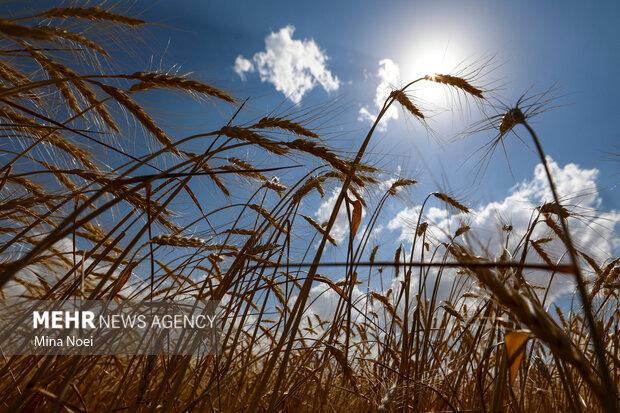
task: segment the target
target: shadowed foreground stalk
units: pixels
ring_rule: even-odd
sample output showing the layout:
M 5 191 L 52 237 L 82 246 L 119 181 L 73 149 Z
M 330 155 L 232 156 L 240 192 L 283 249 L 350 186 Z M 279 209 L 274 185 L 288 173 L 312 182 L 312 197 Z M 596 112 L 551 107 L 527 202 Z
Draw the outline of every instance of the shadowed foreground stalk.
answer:
M 618 412 L 618 402 L 609 369 L 601 332 L 595 318 L 584 280 L 573 243 L 566 219 L 561 212 L 561 205 L 553 179 L 548 166 L 546 157 L 536 133 L 526 121 L 522 113 L 514 117 L 527 128 L 536 146 L 541 162 L 544 167 L 545 171 L 558 213 L 564 234 L 565 242 L 572 265 L 578 291 L 581 301 L 588 326 L 590 330 L 599 369 L 601 380 L 605 390 L 605 397 L 600 401 L 609 412 Z
M 385 102 L 372 127 L 362 143 L 346 177 L 335 203 L 325 230 L 325 235 L 322 237 L 303 285 L 293 308 L 291 317 L 282 332 L 282 337 L 275 348 L 263 374 L 263 378 L 257 387 L 252 397 L 249 412 L 253 413 L 258 407 L 259 400 L 264 391 L 278 358 L 284 358 L 279 368 L 269 405 L 269 412 L 274 410 L 280 384 L 284 376 L 288 359 L 294 342 L 294 338 L 304 313 L 306 304 L 316 273 L 321 258 L 328 240 L 328 236 L 334 225 L 339 211 L 345 198 L 352 179 L 369 143 L 375 129 L 387 110 L 396 99 L 391 96 Z M 288 343 L 283 355 L 279 355 L 286 341 Z
M 374 131 L 391 105 L 397 101 L 416 117 L 423 119 L 424 115 L 414 106 L 404 93 L 408 88 L 419 81 L 426 80 L 449 84 L 462 89 L 464 84 L 471 87 L 466 81 L 455 77 L 450 77 L 451 81 L 446 81 L 443 76 L 440 80 L 434 76 L 432 77 L 426 76 L 409 83 L 400 90 L 392 92 L 386 100 L 375 121 L 362 143 L 352 163 L 334 205 L 325 229 L 325 233 L 321 239 L 310 268 L 292 311 L 293 316 L 283 329 L 282 336 L 268 363 L 260 383 L 257 387 L 252 397 L 249 412 L 253 413 L 258 406 L 259 399 L 275 366 L 277 360 L 281 356 L 283 360 L 279 368 L 270 402 L 269 412 L 274 410 L 281 381 L 284 376 L 296 333 L 305 312 L 305 306 L 321 259 L 331 231 L 334 225 L 339 212 L 357 168 L 361 162 Z M 282 357 L 280 353 L 286 340 L 289 340 Z M 479 94 L 478 97 L 482 97 L 481 90 L 472 87 Z M 453 83 L 455 79 L 459 80 L 458 84 Z

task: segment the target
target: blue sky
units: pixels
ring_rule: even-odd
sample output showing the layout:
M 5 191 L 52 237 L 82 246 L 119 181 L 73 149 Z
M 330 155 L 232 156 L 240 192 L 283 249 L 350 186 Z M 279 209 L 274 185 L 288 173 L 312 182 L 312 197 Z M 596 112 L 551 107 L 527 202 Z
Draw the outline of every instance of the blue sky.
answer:
M 285 101 L 285 95 L 276 91 L 272 83 L 261 81 L 257 73 L 248 73 L 244 82 L 232 68 L 239 55 L 251 61 L 255 53 L 265 52 L 265 38 L 287 26 L 294 26 L 293 40 L 314 42 L 327 59 L 325 67 L 339 82 L 338 89 L 326 92 L 319 84 L 305 94 L 299 103 L 299 110 L 339 98 L 344 113 L 336 122 L 347 135 L 332 142 L 343 149 L 355 150 L 369 124 L 358 121 L 360 107 L 371 108 L 379 80 L 376 76 L 381 59 L 390 59 L 399 66 L 402 82 L 412 81 L 425 58 L 436 62 L 444 72 L 463 60 L 474 64 L 496 54 L 493 65 L 498 66 L 481 81 L 502 89 L 497 93 L 511 106 L 525 90 L 532 87 L 532 93 L 541 92 L 556 84 L 560 87 L 555 105 L 566 105 L 544 113 L 532 120 L 549 155 L 562 165 L 573 161 L 583 168 L 599 168 L 598 184 L 601 189 L 612 188 L 618 181 L 618 166 L 606 152 L 618 152 L 618 123 L 616 99 L 620 91 L 620 81 L 616 73 L 620 58 L 619 35 L 620 5 L 616 2 L 503 2 L 487 1 L 387 2 L 378 6 L 376 2 L 245 2 L 161 1 L 151 6 L 141 14 L 145 19 L 164 25 L 150 30 L 161 47 L 169 45 L 162 61 L 163 67 L 180 62 L 183 71 L 195 71 L 241 98 L 252 97 L 252 108 L 269 110 Z M 377 153 L 398 155 L 401 160 L 379 159 L 382 166 L 400 167 L 427 183 L 446 182 L 451 190 L 472 196 L 473 162 L 458 169 L 465 154 L 482 145 L 490 136 L 482 134 L 440 149 L 411 118 L 401 111 L 399 119 L 389 123 L 388 130 L 374 137 L 373 148 Z M 501 152 L 496 153 L 476 192 L 481 201 L 488 201 L 505 195 L 516 182 L 531 178 L 538 157 L 512 135 L 506 141 L 514 179 Z M 434 118 L 431 127 L 446 141 L 462 130 L 461 113 Z M 601 190 L 605 208 L 618 208 L 620 202 L 617 191 Z M 481 117 L 473 112 L 468 120 L 475 121 Z M 427 108 L 437 110 L 431 101 Z M 417 159 L 422 154 L 426 162 Z
M 250 96 L 248 119 L 259 117 L 270 111 L 295 113 L 333 103 L 339 116 L 319 118 L 319 128 L 330 145 L 344 151 L 356 152 L 370 125 L 367 119 L 378 111 L 373 100 L 428 72 L 448 73 L 459 64 L 479 65 L 493 57 L 481 76 L 474 77 L 471 82 L 492 91 L 488 93 L 511 107 L 526 90 L 531 95 L 556 87 L 555 100 L 547 107 L 558 106 L 531 119 L 547 153 L 553 160 L 559 186 L 572 210 L 593 216 L 590 222 L 572 224 L 578 244 L 592 246 L 594 256 L 604 259 L 620 251 L 618 231 L 620 200 L 618 193 L 619 165 L 610 153 L 620 153 L 617 98 L 620 94 L 620 78 L 616 75 L 620 60 L 620 2 L 509 2 L 487 1 L 383 2 L 295 2 L 281 1 L 247 2 L 161 1 L 152 5 L 140 15 L 145 19 L 162 25 L 151 28 L 153 51 L 166 50 L 159 64 L 165 69 L 175 63 L 243 99 Z M 408 228 L 417 215 L 417 207 L 428 193 L 439 190 L 453 194 L 476 210 L 472 217 L 452 217 L 438 204 L 424 217 L 449 232 L 466 222 L 489 244 L 497 240 L 500 219 L 523 231 L 533 207 L 550 196 L 538 168 L 539 160 L 522 126 L 515 129 L 527 146 L 512 133 L 504 139 L 510 167 L 501 148 L 496 151 L 483 175 L 477 175 L 476 161 L 481 158 L 477 150 L 496 135 L 495 130 L 454 140 L 470 124 L 484 118 L 475 104 L 448 105 L 443 87 L 435 84 L 412 89 L 412 98 L 430 118 L 431 134 L 401 108 L 373 137 L 366 160 L 387 170 L 386 181 L 398 175 L 416 178 L 422 183 L 385 208 L 373 242 L 383 244 L 407 243 Z M 326 219 L 334 201 L 328 196 L 305 209 L 319 221 Z M 298 73 L 276 73 L 274 67 L 286 68 L 285 60 L 308 66 Z M 289 86 L 305 84 L 296 75 L 308 76 L 311 88 L 304 92 Z M 226 120 L 230 113 L 225 110 L 215 116 L 216 122 Z M 330 251 L 327 258 L 340 259 L 338 251 Z M 290 57 L 298 48 L 304 56 Z M 307 58 L 318 51 L 318 59 Z M 234 68 L 238 60 L 245 65 Z M 141 51 L 147 58 L 150 50 Z
M 553 175 L 567 207 L 581 216 L 570 221 L 576 243 L 601 263 L 620 252 L 620 223 L 618 113 L 620 46 L 620 2 L 448 1 L 420 2 L 305 2 L 275 1 L 219 2 L 199 1 L 136 2 L 129 13 L 155 24 L 136 35 L 136 41 L 112 71 L 160 70 L 166 72 L 191 73 L 197 78 L 225 90 L 240 100 L 251 98 L 236 122 L 242 123 L 269 115 L 305 116 L 330 147 L 352 154 L 357 151 L 382 100 L 394 89 L 428 73 L 461 74 L 459 66 L 483 67 L 481 72 L 471 78 L 471 83 L 485 90 L 485 95 L 507 105 L 499 113 L 514 105 L 523 92 L 532 95 L 551 90 L 549 108 L 530 120 L 550 158 Z M 462 136 L 467 126 L 485 119 L 476 102 L 462 98 L 438 84 L 422 82 L 408 91 L 411 98 L 427 117 L 427 128 L 396 104 L 372 139 L 365 161 L 386 170 L 379 176 L 385 183 L 367 197 L 375 202 L 397 177 L 415 178 L 421 182 L 386 205 L 371 237 L 371 244 L 384 246 L 380 256 L 390 260 L 399 244 L 411 242 L 411 223 L 417 221 L 419 206 L 430 192 L 447 192 L 472 208 L 472 215 L 454 214 L 434 199 L 425 211 L 424 219 L 432 224 L 434 241 L 440 242 L 462 225 L 469 225 L 483 245 L 471 244 L 472 249 L 488 247 L 490 255 L 502 253 L 501 224 L 514 224 L 516 234 L 524 234 L 532 209 L 551 198 L 538 158 L 522 126 L 503 138 L 508 161 L 500 146 L 480 175 L 475 163 L 482 157 L 479 149 L 496 136 L 497 130 Z M 197 132 L 219 130 L 237 108 L 169 99 L 146 94 L 143 101 L 163 128 L 179 138 Z M 301 212 L 323 222 L 329 217 L 338 187 L 321 199 L 317 196 L 305 200 Z M 238 199 L 216 198 L 214 187 L 203 184 L 196 192 L 205 205 L 221 202 L 235 203 Z M 342 218 L 331 235 L 344 242 L 348 225 Z M 342 260 L 344 248 L 327 250 L 324 261 Z M 549 255 L 560 257 L 563 247 L 556 242 L 547 244 Z M 295 181 L 299 170 L 282 172 L 283 182 Z M 365 210 L 358 236 L 365 229 L 369 215 Z M 307 246 L 305 234 L 294 234 L 302 247 Z M 138 151 L 148 150 L 130 138 Z M 487 114 L 496 115 L 495 109 L 485 109 Z M 542 227 L 534 236 L 544 236 Z M 288 158 L 278 165 L 290 165 Z

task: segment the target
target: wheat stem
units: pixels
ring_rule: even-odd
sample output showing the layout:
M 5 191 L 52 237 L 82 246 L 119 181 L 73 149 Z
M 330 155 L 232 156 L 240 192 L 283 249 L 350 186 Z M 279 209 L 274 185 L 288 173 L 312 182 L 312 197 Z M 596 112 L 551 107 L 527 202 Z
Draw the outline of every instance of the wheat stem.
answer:
M 592 305 L 587 292 L 585 281 L 580 268 L 572 239 L 566 219 L 562 214 L 558 213 L 564 236 L 564 240 L 572 264 L 578 291 L 583 307 L 586 320 L 590 330 L 597 360 L 602 383 L 606 390 L 606 398 L 600 401 L 609 412 L 618 412 L 615 387 L 612 383 L 611 377 L 606 360 L 605 347 L 595 318 L 592 309 Z M 558 209 L 561 210 L 561 205 L 553 179 L 549 169 L 545 154 L 538 138 L 532 127 L 524 119 L 520 122 L 524 125 L 530 134 L 534 142 L 545 171 L 555 203 Z

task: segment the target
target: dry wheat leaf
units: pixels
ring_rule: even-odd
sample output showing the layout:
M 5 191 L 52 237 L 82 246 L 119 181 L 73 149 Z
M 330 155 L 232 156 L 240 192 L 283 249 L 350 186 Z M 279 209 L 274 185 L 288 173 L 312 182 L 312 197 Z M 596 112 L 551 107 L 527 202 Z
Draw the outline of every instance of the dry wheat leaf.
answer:
M 526 330 L 514 331 L 506 334 L 504 340 L 506 347 L 510 377 L 510 384 L 512 384 L 517 374 L 520 363 L 525 352 L 527 340 L 530 338 L 530 332 Z
M 348 302 L 348 298 L 341 288 L 337 285 L 330 279 L 326 277 L 317 274 L 314 279 L 317 281 L 322 282 L 326 284 L 332 289 L 341 297 Z
M 133 270 L 137 265 L 137 263 L 130 263 L 125 269 L 124 273 L 118 277 L 119 278 L 110 294 L 110 299 L 117 299 L 117 295 L 124 286 L 129 279 L 131 275 Z
M 361 221 L 362 215 L 362 205 L 359 199 L 351 202 L 353 209 L 351 221 L 351 238 L 353 239 L 356 234 Z

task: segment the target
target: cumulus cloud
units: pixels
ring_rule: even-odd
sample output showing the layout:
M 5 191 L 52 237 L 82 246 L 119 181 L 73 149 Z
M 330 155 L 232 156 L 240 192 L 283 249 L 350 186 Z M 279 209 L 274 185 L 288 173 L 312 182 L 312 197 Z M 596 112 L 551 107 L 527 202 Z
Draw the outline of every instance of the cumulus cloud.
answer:
M 481 255 L 497 258 L 503 253 L 504 243 L 500 229 L 503 224 L 512 225 L 513 229 L 508 248 L 509 252 L 514 250 L 522 235 L 526 233 L 532 214 L 538 206 L 546 202 L 552 202 L 552 197 L 542 163 L 535 167 L 533 178 L 524 181 L 512 188 L 508 196 L 500 201 L 488 203 L 477 208 L 470 214 L 451 214 L 442 207 L 427 208 L 423 219 L 433 223 L 431 231 L 433 236 L 441 241 L 448 241 L 448 234 L 454 234 L 455 230 L 465 223 L 471 227 L 471 232 L 487 251 L 482 251 L 483 247 L 471 238 L 470 247 L 478 250 Z M 548 162 L 564 207 L 573 213 L 568 222 L 574 241 L 578 249 L 585 252 L 600 264 L 618 252 L 620 241 L 616 228 L 620 223 L 620 212 L 614 210 L 606 212 L 599 210 L 601 200 L 596 182 L 599 171 L 595 169 L 585 169 L 571 163 L 561 167 L 549 157 Z M 402 209 L 387 225 L 387 229 L 400 232 L 399 240 L 411 240 L 419 212 L 419 206 Z M 553 241 L 544 244 L 544 249 L 554 262 L 562 258 L 567 262 L 567 257 L 562 255 L 566 249 L 544 222 L 537 225 L 531 237 L 534 240 L 545 237 L 553 237 Z M 557 277 L 551 289 L 551 295 L 555 296 L 572 289 L 572 283 L 566 278 Z M 549 276 L 545 273 L 531 273 L 529 279 L 534 282 L 545 286 Z M 527 261 L 543 261 L 533 252 Z M 584 269 L 590 268 L 585 264 Z
M 296 40 L 292 38 L 296 27 L 288 25 L 275 32 L 270 33 L 265 39 L 265 50 L 254 54 L 251 61 L 241 56 L 236 57 L 234 68 L 235 72 L 244 80 L 247 73 L 256 70 L 262 82 L 269 82 L 279 91 L 296 104 L 300 102 L 304 95 L 318 84 L 327 92 L 335 91 L 339 88 L 340 82 L 337 76 L 332 75 L 331 71 L 327 69 L 326 63 L 329 58 L 318 46 L 313 39 Z
M 343 201 L 335 222 L 330 234 L 336 241 L 337 243 L 341 243 L 345 238 L 349 232 L 349 226 L 346 206 Z M 320 223 L 322 223 L 329 220 L 335 204 L 341 189 L 341 187 L 337 187 L 333 191 L 330 197 L 321 203 L 320 207 L 315 213 L 316 220 Z M 362 208 L 362 221 L 366 214 L 366 210 Z M 358 232 L 358 233 L 363 231 L 363 226 Z
M 42 294 L 49 286 L 58 282 L 68 269 L 67 263 L 59 259 L 51 259 L 45 263 L 38 263 L 30 264 L 18 271 L 15 276 L 11 279 L 3 286 L 2 291 L 5 297 L 16 298 L 25 298 L 23 297 L 38 298 L 37 294 Z M 74 259 L 73 253 L 76 249 L 71 238 L 66 237 L 61 239 L 54 243 L 50 249 L 58 251 L 58 255 L 62 254 L 70 263 Z M 99 262 L 93 268 L 90 274 L 105 274 L 110 268 L 111 264 L 104 262 Z M 86 277 L 84 286 L 86 291 L 92 291 L 99 280 L 94 277 Z M 127 283 L 120 292 L 126 296 L 130 293 L 138 291 L 139 287 L 135 287 L 134 283 Z M 96 261 L 92 258 L 87 258 L 84 262 L 83 268 L 88 268 Z M 114 271 L 112 280 L 108 281 L 105 286 L 109 286 L 113 282 L 114 278 L 120 274 L 120 269 Z M 33 235 L 33 239 L 41 241 L 45 238 L 45 234 L 41 233 Z M 82 259 L 81 253 L 78 253 L 75 258 L 75 262 L 79 265 Z M 40 286 L 40 289 L 33 288 L 33 286 Z
M 234 70 L 240 77 L 244 82 L 246 79 L 246 72 L 254 72 L 254 67 L 251 61 L 247 59 L 240 55 L 235 60 Z
M 368 122 L 372 124 L 376 121 L 377 116 L 388 96 L 400 81 L 400 70 L 398 65 L 390 59 L 384 59 L 379 61 L 379 69 L 376 75 L 380 82 L 377 87 L 373 107 L 364 106 L 360 110 L 358 120 Z M 378 130 L 385 130 L 387 123 L 390 119 L 398 119 L 398 109 L 396 105 L 392 105 L 384 115 L 378 126 Z
M 543 167 L 540 163 L 535 167 L 533 176 L 512 188 L 504 199 L 482 205 L 472 210 L 470 214 L 453 214 L 441 203 L 426 205 L 423 220 L 433 223 L 428 228 L 429 237 L 438 242 L 449 242 L 449 235 L 463 224 L 471 225 L 471 238 L 462 235 L 459 241 L 467 245 L 477 254 L 496 259 L 502 254 L 505 243 L 505 236 L 500 229 L 502 225 L 509 224 L 513 226 L 507 249 L 513 251 L 528 227 L 532 214 L 541 203 L 553 201 Z M 548 157 L 548 162 L 564 206 L 572 213 L 569 226 L 579 250 L 586 252 L 601 265 L 606 264 L 605 260 L 617 255 L 620 249 L 620 238 L 616 229 L 620 224 L 620 211 L 600 211 L 601 199 L 596 182 L 599 173 L 598 169 L 586 169 L 572 163 L 561 166 Z M 485 294 L 475 280 L 458 274 L 456 269 L 444 269 L 440 277 L 437 268 L 431 268 L 427 274 L 426 289 L 434 289 L 437 282 L 435 294 L 439 304 L 444 300 L 449 300 L 458 311 L 464 311 L 461 304 L 466 304 L 470 314 L 478 308 L 479 301 L 475 296 L 461 297 L 465 291 L 481 295 Z M 310 319 L 301 324 L 306 332 L 313 331 L 315 336 L 323 333 L 314 320 L 314 313 L 324 320 L 331 320 L 336 311 L 336 305 L 340 298 L 336 292 L 323 282 L 314 286 L 311 291 L 311 305 L 307 313 Z M 400 210 L 382 229 L 384 239 L 389 239 L 384 235 L 390 231 L 399 232 L 398 241 L 404 241 L 405 249 L 408 253 L 414 229 L 420 213 L 420 205 Z M 556 274 L 552 280 L 547 271 L 528 271 L 523 274 L 531 284 L 546 287 L 551 280 L 546 303 L 551 305 L 561 294 L 574 292 L 573 277 Z M 391 317 L 380 302 L 373 300 L 361 289 L 355 286 L 353 296 L 356 307 L 361 312 L 353 311 L 353 320 L 363 321 L 363 314 L 377 313 L 378 317 L 373 319 L 381 329 L 389 324 Z M 542 244 L 548 255 L 555 261 L 561 258 L 565 248 L 545 223 L 541 222 L 532 233 L 531 241 L 546 237 L 555 237 L 553 241 Z M 384 291 L 375 291 L 387 299 L 401 317 L 406 309 L 403 299 L 397 307 L 396 303 L 405 273 L 401 270 L 399 276 L 391 278 Z M 340 241 L 345 238 L 348 230 L 346 212 L 342 208 L 332 234 Z M 320 221 L 328 219 L 339 191 L 338 187 L 315 214 Z M 419 287 L 419 274 L 416 270 L 412 274 L 411 285 L 412 297 L 417 295 Z M 544 262 L 537 254 L 530 249 L 527 262 Z M 417 301 L 413 297 L 408 309 L 415 308 Z M 584 262 L 582 268 L 591 275 L 588 264 Z

